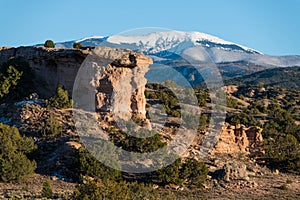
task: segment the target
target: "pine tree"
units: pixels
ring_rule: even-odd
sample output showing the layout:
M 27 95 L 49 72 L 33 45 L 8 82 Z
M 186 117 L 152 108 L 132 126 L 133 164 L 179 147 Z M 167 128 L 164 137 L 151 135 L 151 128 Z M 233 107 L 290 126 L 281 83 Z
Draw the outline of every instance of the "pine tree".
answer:
M 44 43 L 44 47 L 49 48 L 54 48 L 55 46 L 54 42 L 52 40 L 48 40 Z
M 26 155 L 27 154 L 33 151 L 36 147 L 34 143 L 33 139 L 24 137 L 21 136 L 17 128 L 4 125 L 0 123 L 0 181 L 6 182 L 19 181 L 26 179 L 27 175 L 32 174 L 36 167 L 36 163 L 28 159 Z
M 46 104 L 51 107 L 54 107 L 59 109 L 63 109 L 72 107 L 72 105 L 73 101 L 69 98 L 68 91 L 61 85 L 60 84 L 57 88 L 56 93 L 50 99 L 46 101 Z
M 52 188 L 50 183 L 49 181 L 45 181 L 43 184 L 43 186 L 41 194 L 42 196 L 48 198 L 52 198 L 53 194 Z
M 78 49 L 80 49 L 84 46 L 80 43 L 75 42 L 73 45 L 73 48 Z

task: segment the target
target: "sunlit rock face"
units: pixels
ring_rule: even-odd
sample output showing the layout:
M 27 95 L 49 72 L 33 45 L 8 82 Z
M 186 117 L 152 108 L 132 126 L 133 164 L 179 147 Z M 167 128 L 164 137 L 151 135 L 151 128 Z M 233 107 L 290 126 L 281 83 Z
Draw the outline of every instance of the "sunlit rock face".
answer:
M 146 112 L 145 108 L 146 106 L 146 99 L 144 93 L 147 81 L 145 77 L 146 72 L 149 70 L 149 66 L 153 60 L 140 53 L 136 53 L 130 50 L 118 49 L 114 49 L 106 47 L 97 47 L 93 52 L 96 56 L 96 58 L 92 64 L 96 69 L 94 81 L 96 90 L 96 107 L 97 111 L 104 114 L 107 113 L 105 117 L 111 117 L 111 114 L 125 119 L 131 117 L 132 115 L 136 115 L 141 118 L 145 118 Z
M 224 125 L 221 132 L 219 140 L 215 146 L 215 147 L 212 152 L 215 153 L 225 153 L 232 154 L 245 153 L 254 156 L 262 151 L 263 138 L 262 135 L 262 129 L 256 126 L 248 127 L 241 125 L 232 126 L 228 124 L 224 124 Z
M 146 72 L 149 70 L 149 66 L 153 60 L 140 53 L 138 53 L 125 49 L 117 49 L 106 47 L 95 47 L 90 53 L 81 65 L 74 83 L 73 94 L 73 98 L 76 109 L 95 114 L 94 118 L 98 118 L 103 128 L 112 123 L 117 122 L 119 129 L 123 127 L 122 123 L 128 121 L 134 116 L 146 122 L 146 99 L 144 93 L 147 81 L 145 77 Z
M 94 93 L 96 96 L 96 110 L 103 113 L 114 113 L 118 115 L 130 115 L 135 114 L 141 117 L 145 117 L 145 109 L 146 101 L 144 93 L 146 83 L 145 74 L 149 69 L 149 65 L 153 63 L 151 59 L 140 53 L 136 53 L 130 50 L 124 49 L 117 49 L 105 47 L 96 47 L 92 49 L 81 50 L 73 49 L 62 49 L 38 47 L 22 47 L 16 48 L 4 47 L 0 49 L 0 64 L 11 58 L 20 58 L 28 62 L 33 71 L 33 79 L 34 87 L 40 97 L 47 98 L 54 94 L 57 86 L 61 84 L 68 90 L 70 95 L 72 95 L 74 83 L 77 77 L 80 81 L 86 79 L 83 83 L 91 86 L 85 85 L 87 90 L 83 90 L 82 93 Z M 95 97 L 90 101 L 87 99 L 85 103 L 95 105 Z M 86 74 L 82 75 L 80 70 L 84 66 Z

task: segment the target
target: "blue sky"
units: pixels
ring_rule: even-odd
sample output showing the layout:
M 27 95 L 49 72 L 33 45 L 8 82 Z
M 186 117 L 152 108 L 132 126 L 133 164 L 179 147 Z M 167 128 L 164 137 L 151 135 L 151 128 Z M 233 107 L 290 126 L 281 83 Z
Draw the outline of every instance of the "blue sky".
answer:
M 0 46 L 16 46 L 42 43 L 47 39 L 52 39 L 55 41 L 63 41 L 82 38 L 87 36 L 100 35 L 112 35 L 129 29 L 145 27 L 159 27 L 177 30 L 188 31 L 199 31 L 214 35 L 226 40 L 250 47 L 267 54 L 276 55 L 286 55 L 295 54 L 300 55 L 300 0 L 277 1 L 273 0 L 209 0 L 205 1 L 197 0 L 172 1 L 164 0 L 139 1 L 133 0 L 129 1 L 73 0 L 51 0 L 47 1 L 35 0 L 0 0 L 1 15 L 0 22 Z

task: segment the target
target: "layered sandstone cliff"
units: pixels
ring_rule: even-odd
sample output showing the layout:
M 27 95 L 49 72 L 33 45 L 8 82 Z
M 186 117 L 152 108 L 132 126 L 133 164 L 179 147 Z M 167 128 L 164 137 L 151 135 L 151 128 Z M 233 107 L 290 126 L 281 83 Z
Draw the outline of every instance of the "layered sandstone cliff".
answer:
M 33 70 L 34 74 L 33 78 L 34 86 L 41 97 L 47 98 L 55 92 L 56 88 L 59 84 L 63 85 L 67 88 L 70 93 L 72 92 L 73 84 L 77 74 L 79 68 L 84 60 L 90 52 L 89 50 L 63 49 L 56 49 L 40 47 L 20 47 L 16 48 L 2 47 L 0 50 L 0 64 L 6 61 L 11 58 L 19 58 L 23 59 L 28 62 L 30 66 Z

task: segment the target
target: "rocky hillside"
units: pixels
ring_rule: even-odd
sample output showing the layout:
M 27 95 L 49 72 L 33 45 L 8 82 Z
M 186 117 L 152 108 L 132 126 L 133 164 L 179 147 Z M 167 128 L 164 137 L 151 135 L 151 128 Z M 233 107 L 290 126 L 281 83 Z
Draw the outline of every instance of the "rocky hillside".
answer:
M 36 145 L 33 152 L 24 154 L 25 158 L 33 160 L 36 164 L 34 174 L 28 174 L 27 179 L 18 183 L 14 179 L 10 182 L 3 179 L 0 188 L 0 198 L 7 199 L 17 198 L 22 199 L 43 199 L 43 184 L 48 181 L 53 187 L 52 199 L 99 199 L 103 198 L 114 199 L 116 194 L 123 199 L 239 199 L 242 193 L 244 199 L 278 199 L 282 198 L 295 199 L 300 195 L 299 163 L 300 155 L 299 116 L 300 94 L 298 90 L 258 86 L 225 86 L 227 104 L 212 101 L 213 96 L 207 90 L 200 88 L 189 89 L 179 86 L 172 82 L 146 84 L 145 75 L 153 60 L 142 54 L 129 50 L 98 47 L 93 50 L 55 49 L 39 47 L 21 47 L 19 48 L 5 48 L 0 51 L 1 64 L 15 58 L 24 60 L 33 71 L 33 88 L 36 93 L 17 101 L 3 99 L 0 108 L 0 122 L 9 125 L 0 129 L 0 135 L 4 140 L 9 131 L 3 134 L 3 130 L 18 130 L 23 137 L 28 138 Z M 198 104 L 190 103 L 191 98 L 185 98 L 180 105 L 178 97 L 168 88 L 172 86 L 176 88 L 178 95 L 194 93 Z M 152 169 L 163 161 L 169 161 L 175 159 L 169 165 L 157 170 L 144 173 L 135 173 L 147 168 Z M 227 112 L 226 124 L 216 118 L 212 119 L 214 108 L 222 113 Z M 139 155 L 164 149 L 166 145 L 169 152 L 154 154 L 157 160 Z M 210 153 L 203 156 L 203 146 L 211 148 Z M 99 161 L 102 159 L 115 168 L 108 167 Z M 128 157 L 121 151 L 135 152 Z M 6 156 L 0 151 L 2 164 Z M 73 102 L 69 99 L 68 92 L 74 96 Z M 110 141 L 114 146 L 107 145 L 104 141 Z M 60 87 L 56 87 L 60 84 L 64 85 L 67 91 Z M 191 130 L 197 133 L 191 138 Z M 15 89 L 21 85 L 16 84 L 11 88 Z M 0 146 L 8 148 L 14 145 L 6 145 Z M 118 171 L 120 164 L 124 172 Z M 21 136 L 9 139 L 19 140 Z M 171 151 L 179 156 L 169 155 Z M 208 126 L 211 121 L 215 121 L 212 126 Z M 198 108 L 201 112 L 196 116 Z M 8 90 L 12 93 L 17 90 Z

